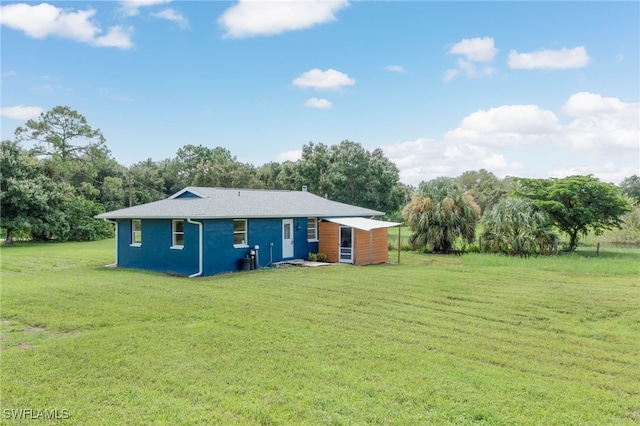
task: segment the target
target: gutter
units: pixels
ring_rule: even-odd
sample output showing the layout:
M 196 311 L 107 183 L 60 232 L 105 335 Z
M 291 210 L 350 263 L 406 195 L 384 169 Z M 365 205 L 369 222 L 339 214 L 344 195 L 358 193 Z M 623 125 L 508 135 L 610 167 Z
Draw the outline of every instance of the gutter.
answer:
M 187 222 L 189 223 L 198 225 L 199 229 L 199 268 L 198 272 L 193 274 L 189 275 L 189 278 L 197 277 L 203 275 L 203 226 L 202 222 L 193 221 L 191 218 L 187 218 Z
M 115 225 L 115 262 L 111 264 L 105 265 L 105 267 L 110 268 L 117 267 L 118 265 L 118 249 L 119 245 L 118 244 L 118 222 L 110 219 L 104 218 L 103 220 L 108 223 L 111 223 Z

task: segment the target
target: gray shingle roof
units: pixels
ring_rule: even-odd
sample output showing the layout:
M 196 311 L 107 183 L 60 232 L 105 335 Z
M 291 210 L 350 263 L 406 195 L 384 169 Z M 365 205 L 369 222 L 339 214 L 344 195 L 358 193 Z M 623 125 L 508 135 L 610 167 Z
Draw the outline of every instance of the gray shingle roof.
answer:
M 187 187 L 167 199 L 105 213 L 96 216 L 97 218 L 118 219 L 165 219 L 188 218 L 198 219 L 233 218 L 274 218 L 297 217 L 336 217 L 381 216 L 382 212 L 328 200 L 305 191 L 262 190 L 196 187 Z M 173 198 L 187 191 L 202 198 Z

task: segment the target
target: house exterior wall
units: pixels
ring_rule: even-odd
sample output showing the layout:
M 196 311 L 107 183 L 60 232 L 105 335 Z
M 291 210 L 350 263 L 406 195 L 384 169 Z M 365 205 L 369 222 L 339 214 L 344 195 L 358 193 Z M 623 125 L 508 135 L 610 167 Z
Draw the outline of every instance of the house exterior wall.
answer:
M 172 235 L 171 220 L 162 220 L 150 219 L 141 221 L 142 239 L 142 244 L 137 247 L 131 245 L 131 220 L 118 220 L 118 266 L 130 268 L 136 268 L 185 275 L 193 274 L 198 271 L 198 226 L 184 222 L 184 245 L 182 249 L 171 249 Z
M 199 226 L 188 222 L 184 218 L 184 245 L 182 249 L 171 249 L 171 220 L 149 219 L 141 219 L 142 243 L 139 247 L 131 246 L 131 220 L 118 220 L 118 266 L 187 275 L 199 272 Z M 270 261 L 275 262 L 283 260 L 282 255 L 282 219 L 247 219 L 247 247 L 233 247 L 233 219 L 193 220 L 202 223 L 203 241 L 203 275 L 211 275 L 240 270 L 241 259 L 245 258 L 254 246 L 259 245 L 258 258 L 260 267 L 266 267 Z M 294 258 L 306 258 L 309 252 L 318 252 L 318 242 L 307 242 L 307 218 L 294 218 L 293 232 L 294 236 Z

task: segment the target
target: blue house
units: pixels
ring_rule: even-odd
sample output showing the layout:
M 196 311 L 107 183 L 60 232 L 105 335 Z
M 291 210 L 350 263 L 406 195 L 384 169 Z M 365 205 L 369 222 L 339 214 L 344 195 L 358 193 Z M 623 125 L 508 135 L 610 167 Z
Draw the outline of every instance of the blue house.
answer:
M 369 219 L 384 214 L 381 212 L 329 200 L 309 193 L 304 186 L 302 191 L 291 191 L 188 187 L 166 199 L 101 214 L 97 216 L 116 225 L 116 260 L 113 266 L 141 269 L 186 275 L 191 277 L 237 271 L 243 267 L 250 252 L 257 253 L 257 267 L 264 267 L 283 260 L 306 259 L 309 252 L 319 252 L 320 221 L 344 222 L 344 218 L 354 218 L 346 225 L 335 225 L 345 227 L 380 228 L 398 225 Z M 356 263 L 356 233 L 342 232 L 343 238 L 342 245 L 336 238 L 335 245 L 340 247 L 340 262 Z M 344 235 L 351 235 L 351 241 L 345 241 Z

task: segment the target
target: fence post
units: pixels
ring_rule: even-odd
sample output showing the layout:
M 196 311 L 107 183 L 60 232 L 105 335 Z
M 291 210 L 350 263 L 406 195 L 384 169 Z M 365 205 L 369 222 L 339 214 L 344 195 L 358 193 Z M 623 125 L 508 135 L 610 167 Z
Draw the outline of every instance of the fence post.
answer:
M 596 256 L 599 256 L 600 242 L 597 243 Z
M 399 226 L 398 227 L 399 231 L 398 236 L 398 259 L 397 263 L 400 264 L 400 260 L 401 244 L 401 231 L 402 225 L 401 225 Z

